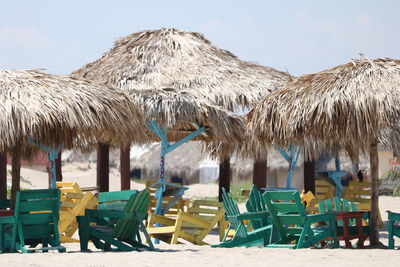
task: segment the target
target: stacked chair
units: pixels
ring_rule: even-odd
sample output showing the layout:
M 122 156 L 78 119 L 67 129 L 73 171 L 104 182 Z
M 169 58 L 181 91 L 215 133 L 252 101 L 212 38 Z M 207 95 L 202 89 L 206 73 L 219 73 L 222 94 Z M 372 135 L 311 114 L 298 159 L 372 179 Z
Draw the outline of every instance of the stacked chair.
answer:
M 296 191 L 266 191 L 263 195 L 268 210 L 272 219 L 274 227 L 278 234 L 277 241 L 265 246 L 268 248 L 306 248 L 317 245 L 326 240 L 333 240 L 333 247 L 338 247 L 339 243 L 336 234 L 335 217 L 335 213 L 324 213 L 307 215 L 300 198 L 300 194 Z M 323 223 L 324 225 L 319 225 Z
M 96 248 L 108 251 L 112 250 L 121 251 L 129 251 L 146 249 L 153 250 L 154 248 L 143 222 L 146 218 L 150 203 L 150 195 L 146 189 L 139 192 L 135 190 L 131 190 L 103 193 L 99 193 L 99 208 L 96 210 L 86 209 L 84 216 L 78 216 L 80 244 L 82 251 L 88 251 L 88 242 L 92 241 Z M 139 230 L 143 233 L 146 238 L 148 245 L 143 244 L 140 237 Z
M 78 242 L 80 241 L 72 237 L 78 228 L 77 216 L 83 216 L 85 209 L 94 209 L 97 207 L 98 201 L 97 199 L 91 192 L 83 193 L 81 189 L 77 183 L 71 182 L 57 182 L 57 187 L 61 193 L 61 199 L 60 216 L 59 223 L 58 227 L 60 235 L 60 239 L 62 243 L 71 242 Z

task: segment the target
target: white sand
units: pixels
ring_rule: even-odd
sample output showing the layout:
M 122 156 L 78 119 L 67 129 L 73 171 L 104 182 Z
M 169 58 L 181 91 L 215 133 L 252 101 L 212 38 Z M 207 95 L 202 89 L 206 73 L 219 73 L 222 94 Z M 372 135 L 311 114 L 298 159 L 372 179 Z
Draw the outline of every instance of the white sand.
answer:
M 346 249 L 342 247 L 338 249 L 303 249 L 299 250 L 252 248 L 212 248 L 208 246 L 197 246 L 188 244 L 182 245 L 170 245 L 163 243 L 156 245 L 157 252 L 102 252 L 90 247 L 94 251 L 87 253 L 79 252 L 79 244 L 65 244 L 67 252 L 62 254 L 55 252 L 27 254 L 0 254 L 0 267 L 11 266 L 142 266 L 217 266 L 327 266 L 388 266 L 400 266 L 400 251 L 383 249 Z M 95 166 L 85 171 L 80 170 L 76 164 L 63 167 L 64 181 L 77 181 L 82 187 L 95 185 Z M 22 187 L 43 188 L 47 186 L 47 173 L 23 169 L 21 175 L 32 182 L 33 186 L 22 183 Z M 200 185 L 191 185 L 186 195 L 191 198 L 216 196 L 218 192 L 216 184 Z M 386 210 L 400 211 L 400 197 L 380 197 L 380 207 L 383 219 L 387 221 Z M 110 191 L 119 190 L 120 185 L 118 171 L 112 170 L 110 176 Z M 207 236 L 205 241 L 215 244 L 219 242 L 216 230 L 211 235 Z M 387 245 L 387 231 L 383 228 L 380 234 L 382 244 Z M 132 183 L 132 188 L 139 189 L 144 188 L 143 184 Z M 396 239 L 396 245 L 400 245 L 400 239 Z M 88 166 L 81 166 L 83 170 Z

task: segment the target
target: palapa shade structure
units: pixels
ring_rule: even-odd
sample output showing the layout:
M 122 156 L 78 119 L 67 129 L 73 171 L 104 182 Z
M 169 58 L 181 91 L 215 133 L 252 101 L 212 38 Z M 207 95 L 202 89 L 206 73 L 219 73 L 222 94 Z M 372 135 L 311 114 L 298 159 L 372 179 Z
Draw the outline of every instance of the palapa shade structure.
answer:
M 188 91 L 192 94 L 197 94 L 209 100 L 213 103 L 232 110 L 241 105 L 247 106 L 267 93 L 275 90 L 289 80 L 289 75 L 271 68 L 240 60 L 233 54 L 228 51 L 216 47 L 200 33 L 183 31 L 171 28 L 164 28 L 157 30 L 151 30 L 133 33 L 116 41 L 114 46 L 99 59 L 86 65 L 71 74 L 127 90 L 135 89 L 139 90 L 173 88 L 176 92 Z
M 151 30 L 134 33 L 116 41 L 114 46 L 99 59 L 82 67 L 72 74 L 105 84 L 109 84 L 128 91 L 133 89 L 144 90 L 163 90 L 170 87 L 177 93 L 186 93 L 206 99 L 213 104 L 218 105 L 233 111 L 243 105 L 247 106 L 268 92 L 273 91 L 289 80 L 289 75 L 273 69 L 241 60 L 228 51 L 216 47 L 200 33 L 181 31 L 173 28 L 167 29 L 163 28 L 159 30 Z M 225 125 L 230 128 L 228 133 L 242 132 L 241 128 L 235 128 Z
M 119 144 L 125 144 L 129 142 L 147 142 L 147 137 L 143 129 L 146 122 L 142 111 L 134 101 L 130 100 L 125 93 L 117 89 L 109 88 L 90 82 L 66 76 L 59 76 L 47 74 L 36 70 L 0 70 L 0 151 L 13 150 L 13 162 L 20 157 L 21 148 L 29 148 L 28 138 L 39 144 L 53 147 L 63 144 L 66 149 L 74 146 L 74 141 L 85 142 L 89 143 L 97 140 Z M 19 172 L 13 176 L 13 194 L 19 189 Z
M 20 142 L 25 142 L 29 137 L 42 144 L 51 145 L 63 143 L 66 148 L 72 147 L 76 137 L 89 141 L 95 137 L 99 140 L 114 143 L 125 143 L 132 141 L 142 143 L 147 141 L 146 133 L 142 130 L 145 123 L 144 115 L 138 104 L 128 98 L 124 92 L 87 81 L 81 80 L 67 76 L 50 75 L 36 70 L 0 70 L 0 150 L 13 146 Z M 135 129 L 135 136 L 131 133 Z
M 373 60 L 365 59 L 355 60 L 343 65 L 313 74 L 304 75 L 296 79 L 283 89 L 270 94 L 257 103 L 248 115 L 248 128 L 255 136 L 259 143 L 277 144 L 285 146 L 292 144 L 304 145 L 309 155 L 316 155 L 320 147 L 327 148 L 331 150 L 346 149 L 350 155 L 354 155 L 360 150 L 365 152 L 369 151 L 370 158 L 372 190 L 371 195 L 372 202 L 371 213 L 371 244 L 378 243 L 377 225 L 378 219 L 378 158 L 377 149 L 378 139 L 388 132 L 394 133 L 398 132 L 400 113 L 400 61 L 388 58 L 382 58 Z

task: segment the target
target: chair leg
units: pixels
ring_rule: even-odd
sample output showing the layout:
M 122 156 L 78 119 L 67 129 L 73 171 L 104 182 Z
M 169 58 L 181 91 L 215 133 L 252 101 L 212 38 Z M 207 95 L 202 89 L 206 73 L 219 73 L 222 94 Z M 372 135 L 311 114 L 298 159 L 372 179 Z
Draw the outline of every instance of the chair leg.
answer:
M 389 249 L 394 249 L 394 245 L 393 228 L 393 221 L 389 220 L 388 225 L 388 241 L 389 241 L 388 245 Z

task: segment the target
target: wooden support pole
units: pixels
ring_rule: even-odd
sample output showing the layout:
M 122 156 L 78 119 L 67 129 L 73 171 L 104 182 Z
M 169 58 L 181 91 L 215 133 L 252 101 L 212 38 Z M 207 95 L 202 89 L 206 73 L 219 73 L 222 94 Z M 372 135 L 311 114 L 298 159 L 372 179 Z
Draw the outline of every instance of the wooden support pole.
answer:
M 267 160 L 259 160 L 255 159 L 254 161 L 253 168 L 253 183 L 258 189 L 262 188 L 266 188 L 267 182 Z
M 379 193 L 378 172 L 379 168 L 378 149 L 378 143 L 376 139 L 371 141 L 370 146 L 370 152 L 369 150 L 370 155 L 371 185 L 371 204 L 370 227 L 370 241 L 371 245 L 379 245 L 378 224 L 379 200 Z
M 122 147 L 120 149 L 120 168 L 121 186 L 121 190 L 130 190 L 130 145 L 126 145 L 128 146 Z
M 109 190 L 109 145 L 107 144 L 102 143 L 98 143 L 97 156 L 97 185 L 99 189 L 99 192 L 108 192 Z
M 62 173 L 62 168 L 61 164 L 62 164 L 61 160 L 62 152 L 60 151 L 57 158 L 55 162 L 56 162 L 56 181 L 61 181 L 63 180 Z
M 5 151 L 1 151 L 0 154 L 0 199 L 7 199 L 7 154 Z
M 11 198 L 11 208 L 13 211 L 15 207 L 16 193 L 16 192 L 20 190 L 20 180 L 21 160 L 21 148 L 19 144 L 18 144 L 13 147 L 12 152 L 12 177 Z
M 315 196 L 315 163 L 314 159 L 310 160 L 308 160 L 304 157 L 305 158 L 304 163 L 303 174 L 304 172 L 304 188 L 305 192 L 311 191 Z
M 222 188 L 225 188 L 226 192 L 229 192 L 230 190 L 230 182 L 231 178 L 230 165 L 230 157 L 228 156 L 221 160 L 220 159 L 219 170 L 219 201 L 222 202 Z

